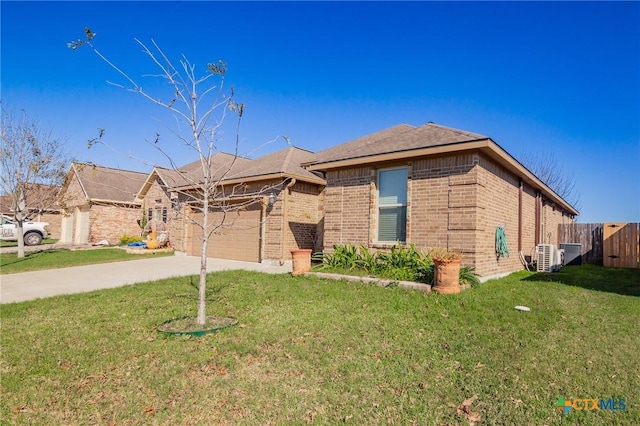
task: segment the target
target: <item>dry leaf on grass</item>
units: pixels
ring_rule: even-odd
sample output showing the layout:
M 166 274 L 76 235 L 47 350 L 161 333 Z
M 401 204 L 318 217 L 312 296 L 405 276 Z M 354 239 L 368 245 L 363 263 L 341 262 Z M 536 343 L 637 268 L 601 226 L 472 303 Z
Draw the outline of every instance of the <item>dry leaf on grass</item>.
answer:
M 303 418 L 302 418 L 305 423 L 309 424 L 313 423 L 317 415 L 317 412 L 310 410 L 308 410 Z
M 465 416 L 468 421 L 470 426 L 474 426 L 478 422 L 481 420 L 481 416 L 477 413 L 471 411 L 471 406 L 475 401 L 478 397 L 477 395 L 473 395 L 473 396 L 463 401 L 461 405 L 457 407 L 457 413 Z

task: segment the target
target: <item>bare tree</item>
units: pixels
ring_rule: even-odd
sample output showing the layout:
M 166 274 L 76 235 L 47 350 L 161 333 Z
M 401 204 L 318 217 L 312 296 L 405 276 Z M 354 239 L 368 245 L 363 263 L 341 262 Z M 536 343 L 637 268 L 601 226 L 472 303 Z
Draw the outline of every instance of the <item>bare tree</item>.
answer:
M 555 192 L 575 208 L 579 208 L 580 199 L 580 195 L 577 191 L 575 184 L 575 176 L 564 168 L 553 153 L 527 153 L 521 156 L 521 162 L 532 172 Z
M 209 240 L 213 233 L 225 226 L 224 219 L 213 221 L 210 214 L 213 210 L 224 213 L 244 209 L 249 204 L 262 201 L 268 188 L 264 187 L 248 190 L 245 185 L 225 186 L 224 181 L 232 172 L 238 156 L 239 127 L 245 105 L 235 101 L 233 89 L 226 91 L 224 84 L 226 66 L 225 62 L 209 63 L 205 75 L 196 75 L 196 67 L 183 55 L 175 65 L 154 41 L 148 46 L 139 40 L 134 39 L 159 71 L 154 77 L 164 80 L 169 85 L 165 97 L 151 94 L 129 75 L 104 56 L 93 44 L 94 34 L 90 28 L 85 28 L 85 39 L 69 43 L 68 47 L 74 50 L 85 45 L 124 79 L 125 84 L 108 83 L 141 96 L 171 114 L 175 125 L 163 124 L 178 142 L 178 146 L 192 150 L 198 158 L 199 168 L 186 173 L 178 168 L 170 153 L 170 148 L 164 146 L 158 133 L 146 143 L 163 154 L 175 172 L 174 186 L 171 190 L 176 191 L 182 204 L 194 211 L 202 213 L 197 220 L 186 214 L 182 216 L 198 227 L 202 232 L 197 323 L 203 326 L 206 322 L 206 298 L 207 248 Z M 237 120 L 231 161 L 223 162 L 216 161 L 214 156 L 222 139 L 222 126 L 228 113 L 234 114 Z M 103 129 L 96 138 L 89 140 L 89 146 L 102 142 Z
M 18 257 L 24 257 L 24 245 L 23 222 L 28 220 L 34 215 L 52 208 L 55 204 L 58 187 L 62 184 L 69 159 L 65 153 L 63 140 L 55 138 L 50 130 L 41 125 L 35 120 L 30 120 L 23 110 L 18 117 L 9 109 L 3 105 L 1 112 L 0 134 L 1 138 L 0 155 L 0 162 L 2 169 L 0 175 L 0 189 L 3 194 L 7 195 L 10 201 L 9 208 L 13 213 L 17 225 L 18 251 Z

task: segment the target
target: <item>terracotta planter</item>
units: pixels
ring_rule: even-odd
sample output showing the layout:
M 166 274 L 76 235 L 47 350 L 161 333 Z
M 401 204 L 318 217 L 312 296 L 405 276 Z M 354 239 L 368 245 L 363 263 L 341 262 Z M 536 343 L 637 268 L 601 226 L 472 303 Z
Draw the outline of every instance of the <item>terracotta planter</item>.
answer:
M 297 249 L 291 250 L 292 258 L 292 275 L 301 275 L 311 270 L 311 249 Z
M 434 285 L 432 289 L 442 294 L 455 294 L 460 292 L 461 288 L 459 284 L 459 276 L 461 261 L 461 259 L 456 259 L 438 260 L 434 259 Z

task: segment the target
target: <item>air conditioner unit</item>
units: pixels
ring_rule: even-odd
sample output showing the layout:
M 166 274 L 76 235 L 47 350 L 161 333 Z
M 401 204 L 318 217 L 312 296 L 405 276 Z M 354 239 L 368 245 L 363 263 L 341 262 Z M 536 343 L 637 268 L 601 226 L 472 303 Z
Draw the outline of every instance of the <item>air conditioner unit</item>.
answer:
M 554 272 L 559 271 L 562 265 L 564 250 L 558 250 L 555 245 L 549 244 L 539 244 L 536 248 L 537 272 Z
M 559 271 L 564 263 L 564 258 L 565 250 L 563 249 L 559 249 L 554 246 L 555 252 L 555 259 L 553 267 L 552 267 L 554 272 Z

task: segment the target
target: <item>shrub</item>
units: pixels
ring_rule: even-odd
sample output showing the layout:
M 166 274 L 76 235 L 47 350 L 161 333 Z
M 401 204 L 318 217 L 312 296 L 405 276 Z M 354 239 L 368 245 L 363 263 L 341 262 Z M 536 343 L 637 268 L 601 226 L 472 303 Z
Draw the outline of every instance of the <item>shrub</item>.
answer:
M 470 266 L 462 266 L 460 269 L 460 284 L 465 285 L 463 284 L 468 284 L 473 287 L 480 284 L 479 278 L 475 271 L 475 268 Z
M 312 256 L 314 261 L 323 262 L 319 269 L 350 270 L 360 270 L 370 275 L 402 281 L 414 281 L 428 284 L 432 283 L 434 276 L 433 257 L 416 249 L 414 245 L 392 247 L 389 253 L 381 252 L 372 253 L 363 245 L 357 248 L 349 244 L 343 245 L 335 244 L 333 253 L 316 253 Z M 474 286 L 480 283 L 474 267 L 464 266 L 460 270 L 460 283 Z M 433 253 L 439 256 L 451 258 L 459 258 L 460 254 L 456 252 L 451 252 L 445 249 Z
M 427 283 L 431 281 L 433 274 L 431 271 L 433 262 L 430 257 L 417 250 L 413 244 L 406 247 L 400 246 L 391 248 L 390 253 L 377 253 L 377 257 L 379 266 L 379 271 L 382 276 L 399 280 L 415 281 Z
M 123 245 L 127 245 L 134 242 L 139 242 L 144 240 L 139 236 L 134 236 L 125 234 L 120 237 L 120 244 Z

